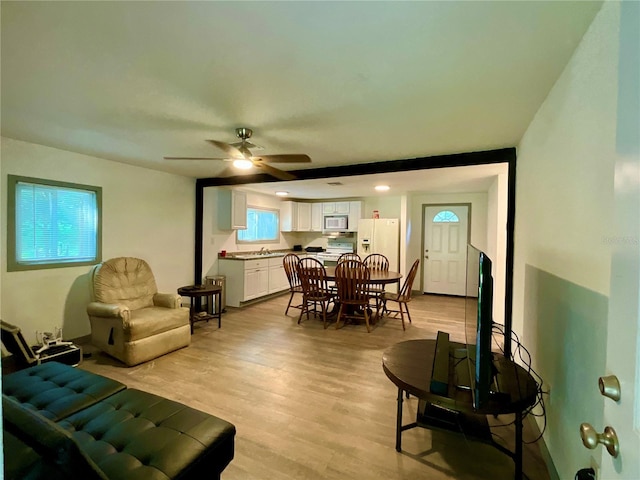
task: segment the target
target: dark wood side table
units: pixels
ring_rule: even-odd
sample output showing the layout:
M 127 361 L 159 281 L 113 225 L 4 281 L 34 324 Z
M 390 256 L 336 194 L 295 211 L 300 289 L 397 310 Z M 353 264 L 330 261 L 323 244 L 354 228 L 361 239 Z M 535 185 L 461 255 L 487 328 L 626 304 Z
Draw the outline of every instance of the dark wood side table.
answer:
M 218 328 L 221 328 L 221 296 L 222 286 L 216 285 L 191 285 L 178 288 L 177 293 L 182 296 L 190 297 L 190 320 L 191 332 L 193 335 L 194 327 L 194 322 L 206 320 L 207 322 L 212 318 L 218 317 Z M 196 299 L 200 299 L 202 297 L 208 297 L 207 302 L 213 302 L 213 297 L 217 298 L 216 307 L 216 314 L 213 315 L 209 314 L 205 311 L 200 311 L 196 306 Z
M 513 459 L 515 464 L 515 479 L 520 480 L 522 476 L 522 448 L 523 412 L 536 402 L 538 387 L 532 376 L 523 368 L 499 354 L 494 354 L 494 366 L 498 372 L 496 380 L 500 386 L 500 394 L 492 396 L 482 410 L 474 410 L 471 391 L 456 388 L 455 369 L 450 369 L 451 375 L 448 383 L 446 395 L 433 394 L 430 390 L 432 370 L 436 348 L 436 340 L 409 340 L 394 345 L 383 352 L 383 369 L 388 378 L 398 387 L 396 433 L 396 451 L 401 452 L 401 435 L 402 431 L 417 427 L 446 429 L 463 433 L 493 446 Z M 492 441 L 486 419 L 486 415 L 515 414 L 515 451 L 511 451 Z M 416 422 L 402 426 L 402 416 L 403 394 L 405 393 L 414 395 L 420 400 Z M 450 363 L 460 362 L 455 352 L 467 347 L 463 344 L 451 342 Z

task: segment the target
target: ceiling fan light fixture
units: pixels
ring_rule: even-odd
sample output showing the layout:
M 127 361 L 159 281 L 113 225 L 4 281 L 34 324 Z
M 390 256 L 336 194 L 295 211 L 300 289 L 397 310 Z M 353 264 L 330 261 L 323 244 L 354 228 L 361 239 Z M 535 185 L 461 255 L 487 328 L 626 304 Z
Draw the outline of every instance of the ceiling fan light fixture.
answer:
M 387 191 L 391 188 L 387 185 L 377 185 L 373 188 L 375 188 L 375 190 L 381 192 Z
M 253 164 L 250 160 L 246 159 L 234 159 L 232 164 L 235 168 L 239 169 L 244 170 L 250 169 L 253 165 Z

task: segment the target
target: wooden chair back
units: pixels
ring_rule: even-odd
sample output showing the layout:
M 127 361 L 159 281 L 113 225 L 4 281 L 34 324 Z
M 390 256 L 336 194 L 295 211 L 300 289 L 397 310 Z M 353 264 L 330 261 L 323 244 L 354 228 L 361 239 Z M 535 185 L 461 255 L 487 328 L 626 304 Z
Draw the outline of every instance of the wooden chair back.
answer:
M 420 259 L 416 259 L 411 268 L 399 293 L 399 298 L 410 298 L 412 291 L 412 286 L 414 282 L 418 269 L 420 261 Z
M 374 254 L 367 255 L 363 261 L 363 263 L 371 270 L 389 271 L 389 260 L 385 255 L 381 254 Z
M 295 254 L 291 253 L 283 256 L 283 263 L 284 269 L 288 279 L 290 290 L 301 286 L 301 282 L 298 273 L 298 265 L 300 258 Z
M 338 292 L 338 298 L 341 303 L 352 305 L 368 305 L 370 297 L 369 285 L 370 275 L 370 271 L 362 262 L 356 261 L 344 261 L 336 266 L 335 275 Z
M 328 288 L 326 270 L 323 264 L 315 258 L 302 258 L 299 261 L 297 270 L 301 283 L 305 298 L 319 298 L 327 296 Z
M 344 261 L 350 260 L 354 260 L 361 261 L 361 260 L 360 256 L 356 253 L 344 253 L 338 258 L 337 263 L 338 264 L 342 263 Z

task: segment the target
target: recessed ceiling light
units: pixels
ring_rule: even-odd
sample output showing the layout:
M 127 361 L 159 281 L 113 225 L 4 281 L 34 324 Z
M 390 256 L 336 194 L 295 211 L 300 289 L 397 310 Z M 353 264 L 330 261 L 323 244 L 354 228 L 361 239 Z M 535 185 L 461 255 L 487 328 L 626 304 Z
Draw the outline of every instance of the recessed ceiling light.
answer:
M 253 164 L 250 160 L 244 159 L 237 159 L 232 161 L 234 162 L 232 163 L 235 168 L 244 170 L 249 169 L 253 166 Z
M 277 191 L 274 193 L 278 196 L 286 196 L 290 193 L 286 191 Z
M 387 185 L 376 185 L 375 188 L 376 191 L 387 191 L 391 188 Z

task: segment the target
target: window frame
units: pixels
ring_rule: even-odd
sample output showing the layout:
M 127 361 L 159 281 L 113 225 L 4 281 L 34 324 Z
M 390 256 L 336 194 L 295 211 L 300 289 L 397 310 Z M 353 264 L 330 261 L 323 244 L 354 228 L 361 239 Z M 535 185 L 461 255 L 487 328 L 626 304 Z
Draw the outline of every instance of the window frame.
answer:
M 249 224 L 248 217 L 250 210 L 255 210 L 264 212 L 275 213 L 277 220 L 277 228 L 275 234 L 275 238 L 271 240 L 260 239 L 256 240 L 242 240 L 239 238 L 242 232 L 247 230 L 236 230 L 236 244 L 242 245 L 263 244 L 276 244 L 280 243 L 280 223 L 281 225 L 280 210 L 277 208 L 273 208 L 257 206 L 247 206 L 246 212 L 247 218 L 247 229 L 249 228 Z
M 7 175 L 7 272 L 84 266 L 94 265 L 102 262 L 102 187 L 54 180 L 13 175 Z M 16 190 L 18 183 L 26 183 L 51 187 L 56 187 L 96 193 L 96 215 L 97 219 L 96 232 L 96 247 L 95 258 L 88 260 L 75 260 L 53 261 L 49 260 L 29 262 L 18 262 L 17 257 L 16 196 Z
M 456 213 L 450 210 L 444 209 L 437 213 L 432 219 L 432 223 L 460 223 L 460 219 Z M 442 215 L 442 220 L 437 218 Z M 452 215 L 448 217 L 447 214 Z

